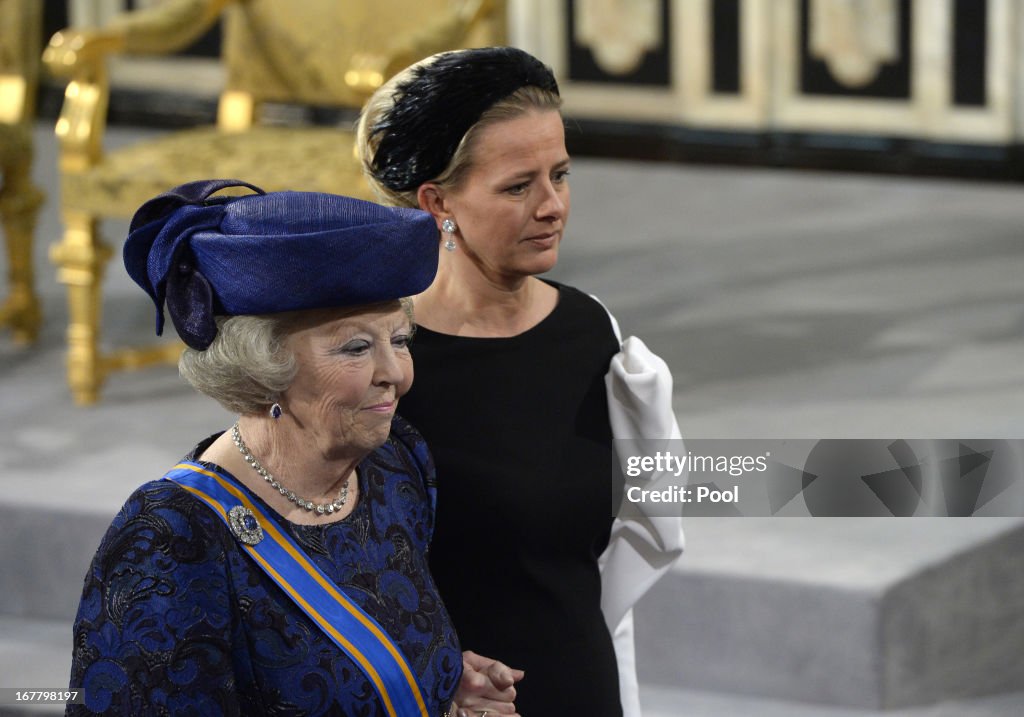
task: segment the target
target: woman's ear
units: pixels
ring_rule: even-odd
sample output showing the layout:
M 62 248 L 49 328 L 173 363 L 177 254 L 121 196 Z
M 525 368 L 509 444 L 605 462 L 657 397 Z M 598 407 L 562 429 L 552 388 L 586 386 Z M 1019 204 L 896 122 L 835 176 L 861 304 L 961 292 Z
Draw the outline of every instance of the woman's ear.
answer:
M 433 215 L 439 227 L 441 222 L 446 218 L 451 216 L 446 204 L 444 190 L 436 184 L 428 182 L 421 185 L 417 191 L 417 198 L 419 206 L 422 210 L 426 211 Z

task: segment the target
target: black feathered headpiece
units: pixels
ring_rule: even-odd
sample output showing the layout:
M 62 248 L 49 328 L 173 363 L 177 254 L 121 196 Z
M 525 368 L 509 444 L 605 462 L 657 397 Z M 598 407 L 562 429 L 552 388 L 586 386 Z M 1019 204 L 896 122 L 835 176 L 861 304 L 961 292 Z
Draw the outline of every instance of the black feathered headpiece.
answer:
M 480 118 L 486 110 L 524 86 L 535 86 L 558 95 L 558 85 L 550 68 L 528 53 L 512 47 L 491 47 L 444 53 L 431 63 L 415 68 L 412 78 L 396 87 L 394 106 L 370 129 L 371 135 L 383 135 L 370 167 L 374 177 L 393 191 L 407 191 L 439 176 L 448 165 L 464 135 Z

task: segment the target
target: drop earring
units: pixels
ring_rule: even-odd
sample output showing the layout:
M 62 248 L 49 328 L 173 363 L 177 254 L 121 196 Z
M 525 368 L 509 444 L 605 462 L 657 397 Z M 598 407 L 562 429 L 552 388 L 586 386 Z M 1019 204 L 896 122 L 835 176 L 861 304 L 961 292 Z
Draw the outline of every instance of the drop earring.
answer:
M 276 420 L 280 418 L 283 412 L 283 411 L 279 403 L 275 402 L 271 406 L 269 410 L 269 415 L 271 418 Z
M 442 232 L 446 235 L 446 239 L 444 243 L 444 248 L 450 252 L 454 252 L 457 247 L 453 235 L 457 228 L 456 223 L 451 218 L 447 218 L 442 221 L 441 228 Z

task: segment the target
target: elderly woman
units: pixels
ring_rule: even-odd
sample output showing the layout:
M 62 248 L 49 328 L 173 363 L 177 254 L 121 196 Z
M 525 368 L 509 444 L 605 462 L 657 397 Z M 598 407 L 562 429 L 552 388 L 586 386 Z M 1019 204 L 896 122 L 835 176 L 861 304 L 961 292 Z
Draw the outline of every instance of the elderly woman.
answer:
M 69 706 L 69 713 L 247 715 L 443 715 L 451 711 L 464 665 L 457 639 L 425 559 L 434 526 L 435 474 L 421 435 L 394 412 L 413 380 L 411 311 L 404 297 L 424 290 L 436 274 L 436 230 L 430 215 L 324 194 L 281 192 L 233 197 L 211 197 L 215 191 L 242 183 L 226 180 L 190 183 L 148 202 L 136 213 L 124 251 L 127 270 L 155 301 L 159 334 L 165 305 L 186 347 L 179 370 L 196 388 L 240 416 L 230 428 L 201 442 L 162 478 L 137 488 L 112 523 L 88 571 L 75 627 L 71 685 L 84 689 L 85 705 Z M 467 701 L 511 714 L 510 689 L 472 684 Z M 486 675 L 491 663 L 473 663 Z
M 624 367 L 614 321 L 595 299 L 569 286 L 537 277 L 555 266 L 570 210 L 569 171 L 557 83 L 549 69 L 530 55 L 514 48 L 486 48 L 439 54 L 410 67 L 382 86 L 366 105 L 358 125 L 358 144 L 367 177 L 384 203 L 431 212 L 441 233 L 439 270 L 433 284 L 414 298 L 419 328 L 413 351 L 419 375 L 416 387 L 403 402 L 402 414 L 424 431 L 443 481 L 430 564 L 464 647 L 525 670 L 515 704 L 524 715 L 566 714 L 611 717 L 639 714 L 633 654 L 631 606 L 682 551 L 679 519 L 615 518 L 617 486 L 612 453 L 612 417 L 605 381 L 610 369 Z M 654 371 L 663 412 L 649 439 L 679 437 L 670 401 L 672 379 L 662 361 Z

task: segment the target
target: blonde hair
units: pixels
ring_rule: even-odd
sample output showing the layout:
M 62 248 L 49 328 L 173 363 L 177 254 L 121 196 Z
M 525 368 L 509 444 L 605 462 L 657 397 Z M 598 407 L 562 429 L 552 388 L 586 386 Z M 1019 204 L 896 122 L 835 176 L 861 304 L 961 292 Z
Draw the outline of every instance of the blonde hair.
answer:
M 358 121 L 356 131 L 356 148 L 364 174 L 379 202 L 386 205 L 418 208 L 417 187 L 404 191 L 396 191 L 382 184 L 373 174 L 372 164 L 382 138 L 381 133 L 373 134 L 372 129 L 395 105 L 401 86 L 409 81 L 417 69 L 432 64 L 445 52 L 427 58 L 401 71 L 378 89 L 365 104 Z M 561 111 L 562 101 L 559 95 L 536 86 L 525 85 L 488 108 L 463 136 L 443 172 L 429 181 L 444 187 L 455 188 L 459 186 L 472 166 L 476 138 L 483 129 L 498 122 L 515 118 L 533 111 Z

